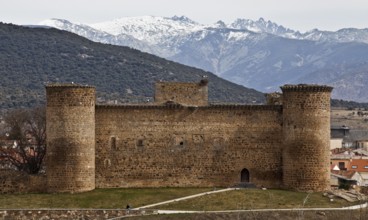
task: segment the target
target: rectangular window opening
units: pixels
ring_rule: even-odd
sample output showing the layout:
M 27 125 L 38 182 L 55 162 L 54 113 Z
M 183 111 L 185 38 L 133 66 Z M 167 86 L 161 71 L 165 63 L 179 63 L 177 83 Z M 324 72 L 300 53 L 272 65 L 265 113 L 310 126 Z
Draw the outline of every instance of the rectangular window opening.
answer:
M 116 149 L 116 137 L 111 137 L 110 140 L 110 149 Z
M 338 166 L 340 170 L 344 170 L 345 168 L 345 162 L 339 162 Z
M 144 142 L 143 139 L 139 139 L 138 141 L 137 139 L 137 146 L 139 147 L 143 147 L 144 146 Z

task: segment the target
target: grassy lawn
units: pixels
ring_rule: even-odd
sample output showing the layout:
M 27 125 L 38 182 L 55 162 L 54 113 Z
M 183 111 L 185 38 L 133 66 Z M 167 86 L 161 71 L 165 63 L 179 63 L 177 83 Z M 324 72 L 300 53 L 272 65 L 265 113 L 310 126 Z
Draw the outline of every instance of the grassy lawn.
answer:
M 143 189 L 97 189 L 90 192 L 72 194 L 68 193 L 56 194 L 34 194 L 0 195 L 0 208 L 10 209 L 15 208 L 96 208 L 116 209 L 125 208 L 128 203 L 132 208 L 155 203 L 213 190 L 213 188 L 145 188 Z M 165 205 L 153 207 L 153 209 L 189 210 L 210 211 L 227 210 L 250 209 L 279 208 L 296 208 L 303 207 L 303 203 L 305 201 L 304 207 L 336 207 L 351 206 L 356 204 L 346 202 L 345 200 L 335 198 L 331 203 L 328 198 L 322 196 L 322 193 L 314 193 L 310 194 L 283 190 L 274 190 L 243 189 L 202 196 L 192 199 L 172 203 Z
M 216 211 L 225 210 L 263 209 L 274 208 L 299 208 L 303 207 L 303 203 L 305 200 L 304 206 L 305 208 L 310 207 L 316 207 L 320 208 L 329 207 L 333 208 L 338 207 L 351 206 L 356 204 L 347 202 L 341 199 L 335 198 L 333 202 L 330 202 L 328 198 L 323 197 L 322 193 L 311 193 L 308 197 L 308 193 L 296 192 L 281 190 L 270 190 L 248 189 L 242 189 L 221 193 L 208 195 L 192 199 L 155 207 L 157 209 L 180 210 Z
M 68 193 L 54 194 L 16 194 L 10 195 L 6 194 L 0 195 L 0 208 L 9 208 L 7 209 L 16 208 L 105 208 L 109 209 L 120 208 L 125 208 L 128 203 L 132 208 L 182 197 L 199 193 L 213 190 L 213 188 L 145 188 L 143 189 L 97 189 L 90 192 L 72 194 Z

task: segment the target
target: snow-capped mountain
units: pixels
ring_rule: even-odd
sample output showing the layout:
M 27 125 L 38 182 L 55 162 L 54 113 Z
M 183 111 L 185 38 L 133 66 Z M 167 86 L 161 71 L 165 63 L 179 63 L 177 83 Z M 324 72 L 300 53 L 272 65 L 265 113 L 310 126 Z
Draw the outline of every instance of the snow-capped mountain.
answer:
M 93 24 L 89 25 L 98 30 L 106 32 L 116 36 L 123 33 L 132 36 L 137 39 L 146 42 L 150 44 L 160 44 L 164 40 L 169 40 L 178 36 L 186 35 L 186 34 L 195 31 L 193 30 L 202 26 L 192 21 L 188 18 L 184 17 L 178 17 L 176 16 L 172 18 L 149 16 L 144 16 L 142 17 L 127 17 L 105 22 Z
M 149 46 L 144 42 L 133 37 L 133 36 L 122 33 L 115 35 L 102 31 L 95 29 L 90 26 L 82 24 L 73 23 L 69 21 L 62 19 L 51 19 L 40 22 L 39 25 L 53 27 L 59 29 L 68 31 L 84 37 L 96 42 L 99 42 L 109 44 L 125 46 L 131 47 L 150 53 L 156 54 L 160 49 L 153 45 Z
M 145 16 L 142 17 L 127 17 L 89 25 L 83 24 L 74 24 L 65 20 L 53 19 L 42 22 L 41 25 L 46 25 L 75 33 L 90 39 L 94 41 L 131 47 L 188 65 L 207 70 L 236 83 L 263 91 L 270 91 L 277 90 L 280 85 L 287 83 L 322 83 L 336 86 L 334 97 L 344 99 L 368 102 L 368 94 L 363 97 L 364 92 L 358 92 L 353 95 L 342 92 L 351 90 L 348 85 L 357 85 L 353 82 L 349 82 L 349 73 L 354 70 L 359 70 L 351 80 L 368 77 L 365 61 L 368 60 L 368 29 L 345 28 L 335 32 L 315 30 L 303 33 L 287 28 L 262 18 L 256 21 L 245 19 L 238 19 L 229 24 L 219 21 L 211 25 L 200 24 L 184 16 L 165 17 Z
M 177 51 L 177 46 L 186 41 L 186 36 L 196 31 L 204 28 L 204 25 L 199 24 L 183 16 L 181 17 L 175 16 L 171 18 L 152 16 L 144 16 L 140 17 L 127 17 L 101 23 L 91 24 L 90 26 L 98 30 L 117 36 L 121 34 L 126 34 L 133 37 L 150 46 L 156 46 L 161 49 L 157 54 L 157 55 L 165 57 L 173 56 Z M 144 50 L 148 52 L 150 51 Z
M 273 34 L 279 36 L 291 38 L 298 38 L 300 37 L 300 33 L 296 31 L 289 29 L 277 24 L 270 21 L 266 21 L 262 18 L 258 19 L 260 20 L 255 21 L 248 19 L 237 19 L 232 23 L 228 26 L 229 28 L 240 29 L 244 29 L 252 31 L 258 33 L 266 33 Z
M 364 29 L 349 28 L 345 28 L 339 30 L 335 32 L 329 31 L 321 31 L 317 29 L 314 29 L 299 36 L 298 39 L 304 39 L 316 41 L 320 41 L 339 42 L 341 43 L 346 42 L 357 42 L 368 43 L 368 28 Z

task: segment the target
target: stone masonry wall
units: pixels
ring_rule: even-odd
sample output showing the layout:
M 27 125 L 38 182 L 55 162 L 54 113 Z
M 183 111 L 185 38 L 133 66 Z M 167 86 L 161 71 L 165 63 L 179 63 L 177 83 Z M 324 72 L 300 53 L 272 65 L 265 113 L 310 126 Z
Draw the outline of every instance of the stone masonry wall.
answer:
M 30 175 L 26 173 L 14 170 L 4 169 L 0 169 L 0 194 L 28 193 L 45 192 L 46 192 L 46 176 L 41 174 L 37 175 Z
M 208 103 L 208 88 L 206 79 L 201 81 L 202 82 L 196 83 L 170 82 L 160 82 L 156 83 L 155 88 L 155 102 L 158 104 L 162 104 L 168 101 L 171 101 L 175 103 L 179 103 L 184 105 L 201 106 L 206 106 Z
M 119 219 L 123 218 L 127 216 L 141 215 L 154 214 L 154 211 L 150 210 L 136 210 L 114 209 L 38 209 L 40 210 L 34 209 L 0 209 L 0 220 L 30 220 L 51 219 L 64 220 L 77 219 L 90 220 L 94 219 L 98 220 L 105 219 Z
M 186 107 L 174 105 L 172 106 L 96 106 L 96 187 L 102 188 L 109 187 L 136 187 L 189 186 L 231 186 L 240 182 L 241 172 L 244 168 L 248 169 L 251 182 L 260 186 L 271 187 L 280 187 L 282 183 L 282 106 L 224 106 Z
M 47 112 L 46 110 L 47 123 L 46 127 L 47 133 L 47 145 L 48 147 L 46 156 L 47 168 L 47 184 L 49 192 L 78 192 L 91 190 L 95 188 L 95 98 L 95 88 L 86 86 L 67 85 L 61 86 L 49 86 L 46 88 L 47 96 Z
M 284 120 L 283 125 L 284 140 L 283 163 L 283 176 L 284 186 L 289 189 L 293 189 L 303 191 L 324 191 L 330 188 L 329 158 L 330 154 L 330 96 L 332 88 L 325 86 L 303 85 L 291 85 L 281 87 L 283 91 L 283 116 Z

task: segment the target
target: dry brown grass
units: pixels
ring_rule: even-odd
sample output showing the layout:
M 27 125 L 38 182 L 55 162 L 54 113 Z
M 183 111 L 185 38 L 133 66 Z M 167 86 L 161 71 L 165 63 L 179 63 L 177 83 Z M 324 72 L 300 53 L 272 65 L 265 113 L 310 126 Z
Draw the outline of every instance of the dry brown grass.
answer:
M 368 129 L 368 121 L 366 117 L 362 117 L 357 115 L 358 110 L 340 110 L 336 109 L 331 111 L 331 126 L 340 126 L 345 125 L 351 128 L 352 129 Z M 368 113 L 368 111 L 361 111 L 364 113 Z

